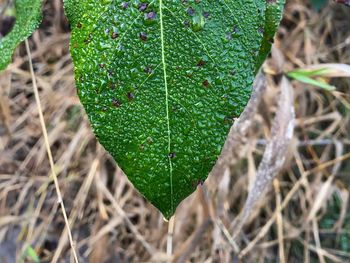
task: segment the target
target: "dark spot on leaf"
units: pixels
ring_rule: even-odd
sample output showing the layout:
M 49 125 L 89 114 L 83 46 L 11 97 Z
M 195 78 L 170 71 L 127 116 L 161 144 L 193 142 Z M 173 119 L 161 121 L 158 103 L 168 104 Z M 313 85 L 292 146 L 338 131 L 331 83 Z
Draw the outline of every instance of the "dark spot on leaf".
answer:
M 191 7 L 190 7 L 187 9 L 187 13 L 192 16 L 193 14 L 194 16 L 195 10 Z
M 144 11 L 147 9 L 148 5 L 147 3 L 140 3 L 139 6 L 139 11 L 143 12 Z
M 172 159 L 176 157 L 176 153 L 174 152 L 172 152 L 168 154 L 168 156 L 171 160 Z
M 118 32 L 114 32 L 111 34 L 111 38 L 114 39 L 118 38 L 119 36 Z
M 120 108 L 119 107 L 121 106 L 121 102 L 119 100 L 115 99 L 114 98 L 112 102 L 113 106 Z
M 203 16 L 206 18 L 209 18 L 210 14 L 209 12 L 203 12 Z
M 202 84 L 204 87 L 208 87 L 209 85 L 209 81 L 208 80 L 204 80 L 202 83 Z
M 156 12 L 152 11 L 145 14 L 145 19 L 150 20 L 154 20 L 156 17 Z
M 197 64 L 198 67 L 202 67 L 205 66 L 205 61 L 204 60 L 200 60 Z
M 116 87 L 114 83 L 110 82 L 109 81 L 108 86 L 110 89 L 115 89 L 115 87 Z
M 147 41 L 147 34 L 145 32 L 141 32 L 139 35 L 139 38 L 143 41 Z
M 135 94 L 131 92 L 128 92 L 127 95 L 127 99 L 128 97 L 129 101 L 133 100 L 135 98 Z
M 77 24 L 77 28 L 80 28 L 78 29 L 82 28 L 82 25 L 79 21 Z
M 153 72 L 152 68 L 148 66 L 149 67 L 146 67 L 144 68 L 144 72 L 148 74 L 152 74 Z
M 129 2 L 123 2 L 122 4 L 121 2 L 121 7 L 125 9 L 127 9 L 129 6 Z

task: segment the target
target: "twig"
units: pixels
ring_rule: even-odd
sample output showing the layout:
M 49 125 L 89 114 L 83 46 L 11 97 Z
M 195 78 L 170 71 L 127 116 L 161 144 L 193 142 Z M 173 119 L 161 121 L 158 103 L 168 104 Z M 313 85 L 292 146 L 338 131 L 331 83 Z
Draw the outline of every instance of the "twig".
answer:
M 170 259 L 172 257 L 173 247 L 173 237 L 174 229 L 175 219 L 175 215 L 171 217 L 168 223 L 168 227 L 167 242 L 167 255 Z
M 65 223 L 66 227 L 67 227 L 69 239 L 71 247 L 75 262 L 78 263 L 78 258 L 75 250 L 75 246 L 71 232 L 66 211 L 59 186 L 58 180 L 56 175 L 54 163 L 50 147 L 47 131 L 42 111 L 42 108 L 39 95 L 37 84 L 34 72 L 31 54 L 28 41 L 26 38 L 25 42 L 26 50 L 28 58 L 34 93 L 38 111 L 41 126 L 44 138 L 45 145 L 47 153 L 49 160 L 51 171 L 55 187 L 59 204 L 60 204 Z
M 243 209 L 241 216 L 233 232 L 233 238 L 236 239 L 250 215 L 252 210 L 257 204 L 261 197 L 267 190 L 275 177 L 282 168 L 285 161 L 290 140 L 292 139 L 294 127 L 294 108 L 293 106 L 294 100 L 292 87 L 287 79 L 284 76 L 280 85 L 281 89 L 281 93 L 276 114 L 271 131 L 271 138 L 266 147 L 261 163 L 260 163 L 254 183 L 248 194 L 248 197 Z

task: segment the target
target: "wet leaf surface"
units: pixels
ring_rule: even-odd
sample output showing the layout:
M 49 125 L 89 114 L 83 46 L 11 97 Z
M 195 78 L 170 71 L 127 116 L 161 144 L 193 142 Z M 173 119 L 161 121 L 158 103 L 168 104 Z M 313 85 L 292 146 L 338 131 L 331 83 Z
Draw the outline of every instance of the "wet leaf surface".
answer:
M 258 0 L 250 1 L 175 1 L 165 0 L 143 1 L 115 1 L 111 0 L 91 1 L 65 0 L 65 10 L 72 26 L 71 52 L 75 67 L 75 76 L 79 97 L 84 106 L 96 136 L 101 143 L 117 162 L 137 189 L 162 212 L 165 218 L 171 217 L 179 203 L 196 189 L 197 185 L 204 182 L 217 159 L 234 118 L 238 117 L 244 108 L 250 96 L 251 88 L 256 71 L 269 51 L 269 46 L 262 48 L 266 41 L 266 34 L 272 38 L 277 25 L 266 26 L 267 21 L 276 23 L 280 20 L 281 9 L 273 13 L 276 19 L 272 20 L 267 10 L 270 4 L 280 7 L 279 2 Z

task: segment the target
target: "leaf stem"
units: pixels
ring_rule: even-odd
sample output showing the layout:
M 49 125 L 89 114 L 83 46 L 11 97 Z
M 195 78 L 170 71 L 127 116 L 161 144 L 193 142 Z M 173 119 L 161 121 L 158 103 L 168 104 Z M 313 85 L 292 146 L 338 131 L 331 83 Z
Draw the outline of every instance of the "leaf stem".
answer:
M 171 217 L 168 223 L 168 227 L 167 244 L 167 256 L 169 257 L 169 261 L 171 261 L 170 258 L 171 260 L 173 249 L 173 237 L 175 221 L 175 215 Z

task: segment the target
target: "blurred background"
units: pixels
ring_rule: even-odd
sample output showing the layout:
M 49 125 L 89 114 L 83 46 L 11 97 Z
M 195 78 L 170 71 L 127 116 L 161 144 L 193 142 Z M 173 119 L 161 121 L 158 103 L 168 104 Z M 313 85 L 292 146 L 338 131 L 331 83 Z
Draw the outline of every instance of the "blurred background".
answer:
M 112 159 L 97 142 L 92 133 L 83 109 L 78 100 L 74 84 L 73 68 L 69 52 L 69 29 L 60 0 L 45 1 L 43 22 L 29 41 L 52 153 L 77 252 L 81 262 L 254 262 L 350 262 L 350 209 L 349 204 L 350 182 L 350 68 L 345 64 L 350 64 L 350 8 L 332 1 L 312 0 L 308 1 L 288 0 L 284 17 L 274 43 L 273 51 L 263 67 L 265 83 L 259 100 L 243 131 L 237 131 L 240 139 L 229 150 L 225 161 L 208 180 L 177 209 L 173 237 L 173 254 L 170 258 L 166 253 L 168 226 L 158 211 L 136 192 L 125 176 Z M 74 262 L 64 222 L 53 183 L 34 96 L 27 54 L 23 43 L 15 52 L 13 63 L 0 76 L 0 262 Z M 284 164 L 276 168 L 277 177 L 266 191 L 258 195 L 258 203 L 251 208 L 237 237 L 233 238 L 237 224 L 237 217 L 243 208 L 256 176 L 261 173 L 264 151 L 274 135 L 272 131 L 278 116 L 280 90 L 287 86 L 294 93 L 295 129 L 292 139 L 286 139 L 286 147 L 283 151 Z M 3 15 L 0 19 L 0 34 L 5 35 L 14 23 L 13 18 Z

